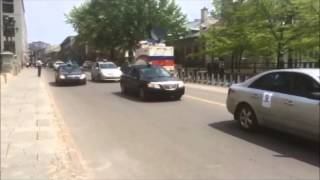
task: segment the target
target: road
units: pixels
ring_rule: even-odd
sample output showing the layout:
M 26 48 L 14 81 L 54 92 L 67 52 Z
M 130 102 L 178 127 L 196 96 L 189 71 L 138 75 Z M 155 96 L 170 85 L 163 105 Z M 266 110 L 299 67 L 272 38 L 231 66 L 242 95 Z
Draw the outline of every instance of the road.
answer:
M 319 159 L 317 144 L 311 143 L 292 136 L 267 129 L 262 129 L 256 133 L 251 133 L 240 130 L 230 114 L 226 111 L 225 104 L 226 93 L 190 87 L 186 89 L 186 94 L 181 101 L 162 101 L 140 102 L 137 98 L 120 94 L 119 83 L 97 83 L 89 81 L 86 86 L 55 86 L 52 80 L 54 76 L 52 70 L 46 70 L 44 74 L 50 91 L 56 103 L 70 130 L 72 136 L 87 165 L 97 179 L 319 179 Z

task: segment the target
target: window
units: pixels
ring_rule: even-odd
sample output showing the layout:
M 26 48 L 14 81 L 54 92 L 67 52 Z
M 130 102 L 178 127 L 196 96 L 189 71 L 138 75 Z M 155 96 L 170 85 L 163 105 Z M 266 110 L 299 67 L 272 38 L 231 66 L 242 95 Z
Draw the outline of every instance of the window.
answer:
M 319 99 L 320 89 L 320 85 L 314 80 L 310 77 L 307 76 L 307 75 L 295 73 L 292 73 L 294 78 L 293 79 L 293 84 L 291 90 L 291 94 L 298 96 L 304 97 L 312 99 Z
M 146 78 L 162 77 L 169 77 L 171 76 L 170 73 L 165 70 L 165 69 L 157 67 L 151 67 L 147 68 L 143 68 L 140 70 L 143 77 Z
M 249 87 L 253 88 L 258 89 L 264 90 L 277 92 L 284 93 L 288 93 L 289 91 L 290 85 L 290 81 L 289 77 L 287 73 L 279 72 L 277 73 L 273 73 L 267 74 L 261 77 L 250 85 Z
M 137 69 L 132 69 L 130 73 L 131 77 L 138 78 L 140 77 L 139 72 Z
M 115 64 L 111 63 L 101 63 L 100 66 L 100 68 L 105 69 L 116 69 L 117 67 Z
M 3 3 L 3 12 L 6 13 L 13 13 L 14 12 L 14 8 L 13 4 L 7 3 Z
M 4 51 L 9 51 L 13 53 L 17 52 L 16 51 L 15 46 L 15 42 L 13 41 L 4 41 Z

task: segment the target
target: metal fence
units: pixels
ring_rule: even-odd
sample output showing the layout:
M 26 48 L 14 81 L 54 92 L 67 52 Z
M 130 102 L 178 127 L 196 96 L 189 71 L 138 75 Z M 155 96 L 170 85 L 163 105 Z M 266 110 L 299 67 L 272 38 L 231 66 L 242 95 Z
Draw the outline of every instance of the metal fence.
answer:
M 218 86 L 225 86 L 227 87 L 231 85 L 231 84 L 238 83 L 242 82 L 259 73 L 267 70 L 276 69 L 276 66 L 273 64 L 269 64 L 267 67 L 266 65 L 262 66 L 261 64 L 253 64 L 254 68 L 250 66 L 251 67 L 241 69 L 240 71 L 236 70 L 237 71 L 232 72 L 228 69 L 217 72 L 209 73 L 207 72 L 206 68 L 179 68 L 177 74 L 178 77 L 182 80 L 186 82 L 196 83 L 203 84 Z M 319 68 L 319 63 L 315 62 L 304 62 L 299 64 L 296 64 L 292 67 L 297 68 Z M 288 65 L 286 63 L 284 67 L 286 67 L 287 69 Z

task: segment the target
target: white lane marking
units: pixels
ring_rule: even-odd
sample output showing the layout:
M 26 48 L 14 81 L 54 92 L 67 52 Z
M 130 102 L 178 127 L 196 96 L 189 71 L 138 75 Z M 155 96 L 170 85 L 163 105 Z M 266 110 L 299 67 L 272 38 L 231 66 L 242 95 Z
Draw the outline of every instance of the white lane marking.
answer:
M 188 97 L 187 98 L 203 102 L 214 105 L 217 105 L 225 107 L 227 106 L 223 103 L 218 102 L 214 101 L 212 101 L 201 98 L 188 95 L 184 95 L 184 97 Z

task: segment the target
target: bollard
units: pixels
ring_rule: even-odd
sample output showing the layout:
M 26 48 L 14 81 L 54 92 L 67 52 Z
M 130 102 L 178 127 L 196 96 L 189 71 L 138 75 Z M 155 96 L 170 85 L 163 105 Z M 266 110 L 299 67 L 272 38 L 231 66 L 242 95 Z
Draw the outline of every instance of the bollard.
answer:
M 220 74 L 217 74 L 217 78 L 216 85 L 219 85 L 220 83 Z
M 223 81 L 223 86 L 227 86 L 228 84 L 226 74 L 224 74 L 223 79 L 224 83 Z

